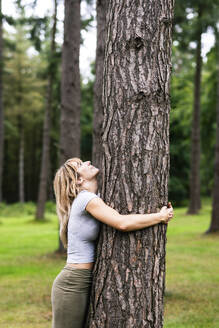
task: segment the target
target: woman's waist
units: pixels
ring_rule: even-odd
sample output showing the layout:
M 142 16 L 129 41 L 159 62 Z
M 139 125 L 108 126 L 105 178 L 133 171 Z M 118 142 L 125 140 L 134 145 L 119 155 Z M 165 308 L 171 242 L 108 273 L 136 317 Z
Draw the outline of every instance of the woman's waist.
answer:
M 88 248 L 86 249 L 82 248 L 78 248 L 72 249 L 69 247 L 67 251 L 67 264 L 70 264 L 78 268 L 92 269 L 93 265 L 93 262 L 95 262 L 95 249 L 93 248 Z
M 84 269 L 92 270 L 93 268 L 94 262 L 82 263 L 71 263 L 67 262 L 65 267 L 67 268 Z

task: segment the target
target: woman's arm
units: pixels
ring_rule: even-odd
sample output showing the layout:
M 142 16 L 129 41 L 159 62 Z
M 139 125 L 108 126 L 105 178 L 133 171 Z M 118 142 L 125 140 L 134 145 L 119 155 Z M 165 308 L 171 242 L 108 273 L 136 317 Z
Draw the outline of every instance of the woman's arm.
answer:
M 147 214 L 134 214 L 122 215 L 112 208 L 104 203 L 104 201 L 100 198 L 94 198 L 87 204 L 86 209 L 91 215 L 100 221 L 119 230 L 124 231 L 132 231 L 142 229 L 162 222 L 167 223 L 169 218 L 173 216 L 173 211 L 172 207 L 170 208 L 163 207 L 161 211 L 157 213 Z

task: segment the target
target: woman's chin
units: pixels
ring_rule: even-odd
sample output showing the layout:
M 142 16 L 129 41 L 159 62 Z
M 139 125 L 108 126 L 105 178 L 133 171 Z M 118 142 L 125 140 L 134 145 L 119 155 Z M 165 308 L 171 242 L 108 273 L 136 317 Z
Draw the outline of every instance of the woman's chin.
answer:
M 99 169 L 93 166 L 92 169 L 93 173 L 93 176 L 97 176 L 99 173 Z

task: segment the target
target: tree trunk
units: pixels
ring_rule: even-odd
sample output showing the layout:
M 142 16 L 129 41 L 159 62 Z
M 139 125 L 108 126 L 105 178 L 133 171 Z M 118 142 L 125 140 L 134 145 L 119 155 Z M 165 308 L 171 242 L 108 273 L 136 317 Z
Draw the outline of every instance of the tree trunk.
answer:
M 206 233 L 209 233 L 219 231 L 219 33 L 216 29 L 215 37 L 216 35 L 216 40 L 217 60 L 217 96 L 216 113 L 217 117 L 216 118 L 217 123 L 216 130 L 216 138 L 215 155 L 214 176 L 213 200 L 212 208 L 211 223 L 209 228 Z
M 72 157 L 80 157 L 80 79 L 79 62 L 80 40 L 80 29 L 81 25 L 80 16 L 80 0 L 65 0 L 64 38 L 62 54 L 62 69 L 61 92 L 61 121 L 60 144 L 60 164 L 62 164 L 68 159 Z
M 66 252 L 66 250 L 63 245 L 62 241 L 61 241 L 59 233 L 58 234 L 58 238 L 59 242 L 58 249 L 57 248 L 56 253 L 63 254 L 67 253 Z
M 190 201 L 188 210 L 188 214 L 197 214 L 201 207 L 200 188 L 200 151 L 201 153 L 200 146 L 201 148 L 200 141 L 200 101 L 201 75 L 202 68 L 201 45 L 201 37 L 202 33 L 201 22 L 200 23 L 200 27 L 198 33 L 197 39 L 196 58 L 196 69 L 194 83 L 194 96 L 193 119 L 192 126 L 191 149 L 191 160 L 190 183 Z M 201 19 L 201 9 L 199 9 L 199 19 Z
M 169 117 L 170 105 L 169 88 L 171 64 L 171 29 L 173 14 L 173 0 L 166 0 L 147 2 L 110 0 L 106 18 L 106 47 L 104 65 L 103 105 L 104 109 L 103 135 L 102 140 L 104 150 L 102 164 L 102 172 L 103 176 L 101 195 L 106 203 L 123 214 L 157 212 L 168 201 L 169 147 Z M 165 283 L 166 224 L 159 224 L 137 232 L 123 233 L 103 224 L 98 245 L 88 321 L 88 327 L 147 328 L 161 328 L 163 324 L 163 302 Z
M 23 124 L 21 116 L 19 116 L 19 130 L 20 138 L 19 155 L 19 201 L 20 203 L 24 203 L 25 199 L 24 192 L 24 131 Z
M 47 199 L 47 191 L 48 175 L 50 155 L 50 139 L 51 119 L 52 97 L 52 89 L 54 81 L 54 61 L 56 48 L 55 44 L 55 40 L 57 20 L 57 0 L 54 0 L 54 17 L 52 30 L 51 47 L 51 61 L 49 71 L 47 94 L 45 113 L 44 121 L 43 134 L 43 145 L 41 165 L 41 169 L 39 189 L 38 196 L 36 216 L 36 219 L 44 219 L 45 204 Z
M 4 114 L 3 109 L 2 90 L 3 86 L 2 85 L 2 78 L 3 58 L 3 50 L 2 23 L 2 1 L 0 0 L 0 202 L 2 202 L 3 198 L 2 193 L 2 189 L 3 169 L 3 163 L 4 153 Z
M 107 0 L 96 0 L 97 24 L 97 42 L 96 53 L 95 72 L 94 95 L 94 102 L 93 125 L 93 131 L 92 154 L 92 162 L 96 167 L 100 167 L 101 163 L 101 158 L 102 150 L 101 139 L 103 119 L 103 103 L 102 98 L 103 92 L 103 74 L 104 64 L 105 42 L 105 38 L 106 34 L 105 32 L 106 16 L 106 12 Z
M 80 90 L 80 71 L 79 66 L 80 44 L 80 32 L 81 28 L 80 9 L 80 0 L 65 0 L 64 36 L 64 40 L 62 52 L 62 66 L 61 89 L 61 115 L 60 138 L 60 166 L 68 159 L 72 157 L 80 157 L 80 101 L 81 97 Z M 59 237 L 59 247 L 57 251 L 59 253 L 65 253 L 65 250 Z

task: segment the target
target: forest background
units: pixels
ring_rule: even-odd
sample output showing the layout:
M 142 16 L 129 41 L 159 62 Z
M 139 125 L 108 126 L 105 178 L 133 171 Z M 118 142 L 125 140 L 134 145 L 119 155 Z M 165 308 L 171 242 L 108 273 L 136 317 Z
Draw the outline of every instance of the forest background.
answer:
M 15 17 L 7 18 L 3 25 L 4 44 L 3 61 L 3 99 L 5 118 L 3 177 L 3 201 L 8 203 L 19 202 L 19 184 L 24 184 L 24 200 L 36 202 L 39 185 L 40 167 L 41 163 L 43 123 L 46 98 L 48 68 L 50 57 L 50 33 L 52 21 L 51 15 L 42 17 L 35 25 L 26 12 L 31 13 L 31 6 L 21 7 L 17 4 Z M 196 64 L 195 50 L 196 44 L 191 32 L 197 16 L 192 8 L 183 8 L 176 4 L 176 13 L 180 10 L 184 12 L 179 22 L 175 26 L 175 31 L 173 35 L 173 49 L 172 60 L 173 66 L 171 92 L 170 133 L 170 150 L 171 162 L 169 184 L 169 197 L 175 206 L 187 204 L 189 197 L 189 184 L 191 145 L 191 127 L 194 98 L 194 76 Z M 213 181 L 214 151 L 216 136 L 216 114 L 217 56 L 214 42 L 204 57 L 202 72 L 201 97 L 201 163 L 200 168 L 202 196 L 211 196 Z M 56 38 L 56 71 L 53 86 L 51 137 L 50 160 L 48 191 L 48 199 L 53 200 L 52 182 L 56 170 L 59 166 L 58 153 L 60 129 L 59 125 L 60 115 L 60 83 L 61 75 L 60 71 L 62 42 L 61 35 L 62 29 L 59 21 L 59 34 Z M 93 103 L 93 88 L 95 73 L 94 62 L 90 62 L 90 73 L 81 78 L 81 158 L 87 160 L 92 158 L 92 125 Z M 85 4 L 84 29 L 88 31 L 94 24 L 94 3 Z M 22 120 L 24 139 L 24 151 L 23 164 L 19 162 L 19 156 L 21 144 L 21 137 L 20 126 Z M 206 30 L 212 41 L 214 33 L 213 26 L 209 26 Z M 19 163 L 24 169 L 24 176 L 19 178 Z M 63 10 L 63 5 L 58 8 L 59 12 Z M 81 37 L 81 45 L 85 41 Z

